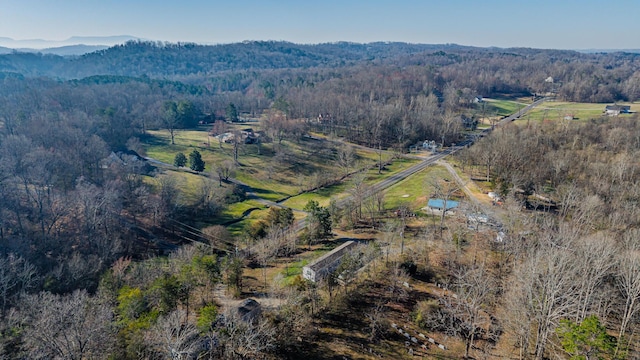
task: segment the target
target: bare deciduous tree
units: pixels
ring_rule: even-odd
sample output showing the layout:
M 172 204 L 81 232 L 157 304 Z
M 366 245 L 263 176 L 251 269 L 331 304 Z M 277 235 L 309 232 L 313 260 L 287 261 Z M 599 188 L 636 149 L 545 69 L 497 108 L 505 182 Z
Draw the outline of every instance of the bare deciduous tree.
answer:
M 12 304 L 12 300 L 16 298 L 26 291 L 33 287 L 37 281 L 37 269 L 25 259 L 19 256 L 12 254 L 6 256 L 0 255 L 0 295 L 2 302 L 2 306 L 0 315 L 4 315 L 8 305 Z
M 211 178 L 203 177 L 200 184 L 196 189 L 197 203 L 196 202 L 197 207 L 203 211 L 204 215 L 209 216 L 215 214 L 220 208 L 221 204 L 221 200 L 217 195 L 215 188 L 214 182 Z
M 356 159 L 356 155 L 355 150 L 352 146 L 348 145 L 345 145 L 338 147 L 337 151 L 336 160 L 336 164 L 342 171 L 342 175 L 345 176 L 349 174 L 354 165 Z
M 219 142 L 219 146 L 221 150 L 222 148 L 223 136 L 227 131 L 227 123 L 221 120 L 216 120 L 218 121 L 215 121 L 211 131 L 210 131 L 209 135 L 212 136 L 217 136 Z
M 216 176 L 217 176 L 219 181 L 219 185 L 222 186 L 223 181 L 227 182 L 235 173 L 236 165 L 233 161 L 229 160 L 224 160 L 216 165 L 214 168 Z
M 174 360 L 193 358 L 198 355 L 199 352 L 203 350 L 203 339 L 200 338 L 197 327 L 188 320 L 186 312 L 177 308 L 166 316 L 159 318 L 156 324 L 147 335 L 147 340 L 163 359 L 176 359 Z
M 48 358 L 82 360 L 80 359 L 93 358 L 98 359 L 107 357 L 113 344 L 114 332 L 112 325 L 112 311 L 107 305 L 99 303 L 96 299 L 90 297 L 85 291 L 78 290 L 67 296 L 59 296 L 46 292 L 27 297 L 22 307 L 28 324 L 24 334 L 25 347 L 28 352 L 30 358 L 37 359 Z
M 352 180 L 352 185 L 349 191 L 352 197 L 355 207 L 355 212 L 356 220 L 362 218 L 362 206 L 368 192 L 368 186 L 365 182 L 366 177 L 366 173 L 359 173 L 354 176 Z
M 638 300 L 640 299 L 640 244 L 638 241 L 640 234 L 637 230 L 629 232 L 624 236 L 621 249 L 618 251 L 616 269 L 616 283 L 622 297 L 624 304 L 621 314 L 621 321 L 619 333 L 619 341 L 616 350 L 616 354 L 620 349 L 623 340 L 630 322 L 637 313 L 640 308 Z
M 377 341 L 383 333 L 385 329 L 388 325 L 385 324 L 384 317 L 386 310 L 386 306 L 381 302 L 377 302 L 370 311 L 367 312 L 365 316 L 369 324 L 369 341 L 372 342 Z
M 390 271 L 388 279 L 389 284 L 388 287 L 389 294 L 397 300 L 395 301 L 401 301 L 406 299 L 409 293 L 408 285 L 410 278 L 409 274 L 402 268 L 394 265 Z
M 495 280 L 493 276 L 482 264 L 481 266 L 462 270 L 456 273 L 455 282 L 455 295 L 453 300 L 452 298 L 454 316 L 460 321 L 459 326 L 465 341 L 465 358 L 469 357 L 470 351 L 481 328 L 486 327 L 490 321 L 487 310 L 492 303 L 496 286 Z
M 275 340 L 276 336 L 275 329 L 270 323 L 261 319 L 256 319 L 253 321 L 244 321 L 233 311 L 227 311 L 221 319 L 218 331 L 220 342 L 220 355 L 226 359 L 263 359 L 267 353 L 275 347 Z
M 444 227 L 444 221 L 448 208 L 448 204 L 454 193 L 460 190 L 456 182 L 446 179 L 442 181 L 434 180 L 429 181 L 429 185 L 433 188 L 434 196 L 442 200 L 443 202 L 443 207 L 440 216 L 440 235 L 442 238 L 442 234 Z
M 271 228 L 271 232 L 267 231 L 267 235 L 271 234 L 271 236 L 266 236 L 256 241 L 256 243 L 252 246 L 252 250 L 255 254 L 258 261 L 262 269 L 265 289 L 267 288 L 267 278 L 266 274 L 267 266 L 271 261 L 277 254 L 279 248 L 277 232 L 272 230 Z
M 614 241 L 608 234 L 600 233 L 584 238 L 582 238 L 575 242 L 573 258 L 578 272 L 581 276 L 576 278 L 577 288 L 578 292 L 576 298 L 578 305 L 578 310 L 575 317 L 575 323 L 582 322 L 590 313 L 591 308 L 595 300 L 596 292 L 600 289 L 614 264 L 613 257 L 616 250 Z
M 514 267 L 513 277 L 507 281 L 512 284 L 520 284 L 508 290 L 505 303 L 509 307 L 505 309 L 508 316 L 522 316 L 518 321 L 525 325 L 529 321 L 534 331 L 533 337 L 523 333 L 528 331 L 520 326 L 515 329 L 521 341 L 521 351 L 527 358 L 530 344 L 524 340 L 533 341 L 533 349 L 535 358 L 539 360 L 544 358 L 550 336 L 557 325 L 560 319 L 576 315 L 576 296 L 578 284 L 575 280 L 582 275 L 578 272 L 571 250 L 572 239 L 548 231 L 541 234 L 538 247 L 532 250 L 530 254 L 520 263 Z

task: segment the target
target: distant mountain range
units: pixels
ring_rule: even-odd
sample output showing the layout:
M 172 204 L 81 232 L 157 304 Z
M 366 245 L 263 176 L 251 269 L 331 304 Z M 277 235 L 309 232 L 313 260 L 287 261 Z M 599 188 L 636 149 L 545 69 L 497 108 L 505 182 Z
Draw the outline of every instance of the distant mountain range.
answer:
M 466 47 L 453 44 L 436 45 L 384 42 L 361 44 L 345 42 L 309 45 L 270 41 L 249 41 L 240 43 L 217 45 L 199 45 L 191 43 L 168 43 L 149 41 L 130 41 L 122 45 L 118 45 L 74 57 L 45 54 L 43 50 L 36 52 L 12 52 L 0 56 L 0 72 L 20 74 L 29 77 L 44 76 L 63 79 L 78 79 L 98 75 L 108 75 L 138 77 L 167 78 L 220 73 L 228 71 L 323 67 L 341 67 L 371 63 L 413 63 L 420 60 L 410 59 L 412 55 L 427 54 L 438 59 L 440 64 L 455 62 L 459 55 L 450 53 L 468 51 L 489 52 L 489 49 Z
M 74 36 L 64 40 L 55 40 L 33 39 L 16 40 L 8 37 L 0 37 L 0 55 L 10 54 L 14 52 L 31 53 L 39 53 L 48 55 L 71 56 L 77 56 L 86 54 L 97 51 L 103 50 L 116 45 L 120 45 L 132 40 L 145 40 L 134 36 L 126 35 L 119 35 L 117 36 Z M 640 49 L 576 49 L 577 52 L 590 54 L 593 53 L 611 53 L 615 52 L 636 53 L 640 53 Z M 272 41 L 266 41 L 267 44 Z
M 76 41 L 88 42 L 82 45 L 62 45 L 56 48 L 37 49 L 32 51 L 14 50 L 0 42 L 0 75 L 11 73 L 27 77 L 49 77 L 59 79 L 79 79 L 96 76 L 145 77 L 170 80 L 208 76 L 216 76 L 227 72 L 283 69 L 333 68 L 361 65 L 389 64 L 401 68 L 405 66 L 420 65 L 439 67 L 465 62 L 469 59 L 511 57 L 534 58 L 538 55 L 565 59 L 569 61 L 596 59 L 607 56 L 617 61 L 636 61 L 640 56 L 630 51 L 607 54 L 601 54 L 563 50 L 546 50 L 526 48 L 482 48 L 450 44 L 412 44 L 397 42 L 379 42 L 364 44 L 345 42 L 318 44 L 314 45 L 272 41 L 247 41 L 240 43 L 213 45 L 200 45 L 192 43 L 172 43 L 137 40 L 129 36 L 100 38 L 71 38 L 57 44 Z M 107 41 L 124 43 L 108 47 Z
M 576 50 L 583 53 L 612 53 L 616 52 L 633 53 L 640 53 L 640 49 L 584 49 L 580 50 Z
M 94 45 L 111 46 L 124 43 L 130 40 L 136 40 L 140 38 L 127 35 L 122 35 L 120 36 L 107 36 L 85 37 L 75 36 L 61 41 L 53 40 L 34 39 L 18 40 L 6 37 L 0 37 L 0 46 L 15 49 L 43 49 L 79 45 Z
M 16 40 L 8 37 L 0 37 L 0 54 L 7 54 L 15 51 L 35 53 L 50 54 L 65 56 L 81 55 L 92 52 L 106 49 L 112 46 L 125 43 L 131 40 L 139 40 L 139 38 L 127 35 L 120 35 L 122 36 L 86 37 L 75 36 L 61 41 L 37 39 Z

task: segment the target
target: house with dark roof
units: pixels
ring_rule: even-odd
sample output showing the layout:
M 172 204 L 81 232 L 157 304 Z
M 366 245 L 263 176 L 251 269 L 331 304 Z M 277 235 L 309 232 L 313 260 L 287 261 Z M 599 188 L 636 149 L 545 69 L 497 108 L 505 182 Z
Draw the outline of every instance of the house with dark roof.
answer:
M 630 106 L 628 105 L 619 105 L 616 104 L 612 105 L 607 105 L 605 108 L 604 112 L 606 115 L 613 116 L 617 116 L 622 113 L 630 113 Z
M 236 310 L 239 318 L 246 322 L 251 322 L 257 318 L 261 314 L 262 310 L 260 303 L 253 299 L 249 298 L 241 302 L 238 306 Z

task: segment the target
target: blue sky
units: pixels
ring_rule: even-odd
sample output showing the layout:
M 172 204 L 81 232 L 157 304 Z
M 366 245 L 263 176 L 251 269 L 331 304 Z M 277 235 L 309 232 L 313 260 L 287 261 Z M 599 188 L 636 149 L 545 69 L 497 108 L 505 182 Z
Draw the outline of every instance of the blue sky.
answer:
M 450 43 L 478 46 L 521 47 L 571 49 L 640 49 L 640 0 L 542 0 L 536 1 L 504 0 L 361 0 L 280 0 L 173 0 L 0 0 L 0 37 L 10 37 L 16 39 L 33 39 L 62 40 L 72 36 L 130 35 L 152 40 L 181 41 L 204 43 L 227 43 L 248 40 L 282 40 L 300 43 L 315 43 L 341 41 L 365 42 L 380 41 L 398 41 L 433 44 Z

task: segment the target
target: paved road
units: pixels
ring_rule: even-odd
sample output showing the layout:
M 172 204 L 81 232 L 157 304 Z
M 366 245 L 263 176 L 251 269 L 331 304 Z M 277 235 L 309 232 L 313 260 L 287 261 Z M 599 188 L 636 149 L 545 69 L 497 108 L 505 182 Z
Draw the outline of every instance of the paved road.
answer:
M 371 186 L 371 189 L 376 192 L 381 191 L 430 166 L 437 162 L 441 159 L 473 144 L 476 136 L 470 136 L 463 141 L 457 144 L 440 152 L 433 154 L 419 163 L 411 167 L 397 173 Z M 521 109 L 515 113 L 503 119 L 494 126 L 498 127 L 503 126 L 521 117 L 534 108 L 548 99 L 542 98 Z M 261 198 L 254 192 L 250 186 L 235 179 L 231 179 L 230 181 L 241 186 L 245 187 L 250 198 L 254 199 L 265 205 L 283 207 L 282 204 Z M 175 168 L 172 164 L 168 164 L 145 156 L 146 160 L 160 166 Z M 292 229 L 297 232 L 303 229 L 305 224 L 304 218 L 295 222 Z M 339 207 L 345 206 L 352 197 L 350 196 L 337 201 Z M 482 133 L 489 133 L 493 129 L 485 129 Z M 460 178 L 455 180 L 463 181 Z M 471 195 L 469 199 L 474 199 Z
M 448 149 L 442 152 L 434 154 L 417 164 L 411 167 L 397 173 L 371 186 L 371 190 L 374 192 L 379 192 L 397 183 L 435 163 L 446 156 L 459 150 L 465 146 L 456 146 L 456 147 Z M 305 219 L 300 219 L 295 222 L 292 229 L 296 232 L 301 231 L 305 225 Z M 336 204 L 339 207 L 343 207 L 354 197 L 348 196 L 337 201 Z
M 373 191 L 377 192 L 385 189 L 430 166 L 447 156 L 453 154 L 458 151 L 473 145 L 475 137 L 471 135 L 463 141 L 441 152 L 436 153 L 419 163 L 411 167 L 389 177 L 372 186 Z M 503 126 L 521 117 L 534 108 L 548 99 L 542 98 L 526 106 L 510 116 L 506 117 L 496 124 L 496 127 Z M 303 229 L 305 224 L 304 218 L 294 223 L 293 231 L 299 231 Z M 339 200 L 336 204 L 340 207 L 345 206 L 352 197 L 350 196 Z M 463 184 L 463 190 L 465 187 L 462 180 L 454 173 L 457 181 Z M 468 195 L 472 201 L 477 201 L 469 191 Z M 486 129 L 483 133 L 489 133 L 493 129 Z
M 524 115 L 532 109 L 539 105 L 545 101 L 549 99 L 547 98 L 542 98 L 530 104 L 511 115 L 503 119 L 496 124 L 496 126 L 500 126 L 518 119 Z

